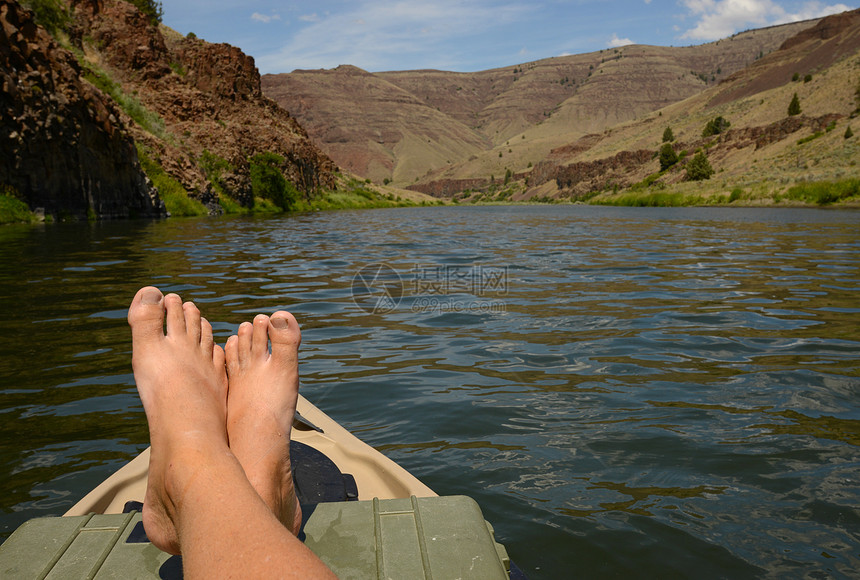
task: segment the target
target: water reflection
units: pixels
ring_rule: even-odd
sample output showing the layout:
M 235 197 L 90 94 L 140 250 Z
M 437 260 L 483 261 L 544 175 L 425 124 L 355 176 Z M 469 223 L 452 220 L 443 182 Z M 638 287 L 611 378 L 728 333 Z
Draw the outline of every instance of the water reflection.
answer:
M 254 314 L 289 308 L 303 324 L 302 371 L 304 393 L 350 429 L 397 460 L 441 493 L 474 495 L 515 558 L 534 578 L 614 576 L 745 577 L 850 573 L 860 567 L 857 477 L 860 385 L 856 352 L 860 351 L 860 213 L 810 211 L 636 210 L 578 207 L 474 207 L 309 214 L 280 219 L 179 220 L 0 228 L 0 299 L 7 315 L 0 322 L 0 493 L 0 536 L 31 516 L 61 512 L 147 444 L 146 424 L 133 384 L 125 309 L 136 288 L 151 283 L 197 301 L 221 342 Z M 415 265 L 508 268 L 505 294 L 435 296 L 446 308 L 424 308 L 409 283 Z M 361 267 L 382 261 L 401 274 L 406 288 L 402 303 L 389 314 L 368 314 L 351 300 L 352 278 Z M 493 312 L 451 307 L 500 300 L 505 308 Z

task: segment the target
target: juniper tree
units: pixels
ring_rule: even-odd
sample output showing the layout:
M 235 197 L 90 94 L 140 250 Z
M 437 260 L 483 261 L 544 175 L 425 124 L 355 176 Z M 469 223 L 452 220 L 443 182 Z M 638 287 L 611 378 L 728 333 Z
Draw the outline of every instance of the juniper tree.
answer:
M 156 26 L 162 22 L 163 14 L 162 2 L 155 0 L 128 0 L 139 9 L 141 13 L 148 17 L 151 23 Z
M 700 150 L 687 164 L 686 171 L 688 180 L 693 181 L 697 181 L 709 179 L 714 173 L 714 171 L 709 162 L 707 157 L 704 152 Z
M 677 163 L 678 157 L 670 143 L 664 143 L 660 151 L 659 157 L 660 167 L 661 171 L 665 171 Z
M 728 120 L 721 116 L 718 116 L 707 123 L 702 133 L 702 137 L 705 138 L 719 134 L 726 130 L 731 124 Z
M 667 126 L 663 133 L 662 140 L 663 143 L 666 143 L 674 141 L 675 139 L 673 132 L 671 128 Z
M 801 114 L 801 109 L 797 93 L 794 93 L 793 97 L 788 108 L 788 116 L 794 116 Z

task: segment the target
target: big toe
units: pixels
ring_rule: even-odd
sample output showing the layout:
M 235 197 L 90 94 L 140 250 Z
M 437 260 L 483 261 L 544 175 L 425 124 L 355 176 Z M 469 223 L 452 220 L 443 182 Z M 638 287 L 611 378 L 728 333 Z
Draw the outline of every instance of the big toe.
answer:
M 128 315 L 128 321 L 131 326 L 134 340 L 145 339 L 159 335 L 163 335 L 164 314 L 163 295 L 158 288 L 150 286 L 143 288 L 137 292 L 129 308 Z
M 282 311 L 278 311 L 271 316 L 269 320 L 269 327 L 268 332 L 272 347 L 272 357 L 283 359 L 283 358 L 292 359 L 296 357 L 298 348 L 301 342 L 301 334 L 298 322 L 292 314 Z

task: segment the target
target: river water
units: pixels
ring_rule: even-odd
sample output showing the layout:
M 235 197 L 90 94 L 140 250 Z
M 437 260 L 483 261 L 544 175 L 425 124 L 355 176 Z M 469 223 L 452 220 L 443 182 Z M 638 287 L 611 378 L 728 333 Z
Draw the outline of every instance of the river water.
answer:
M 29 517 L 61 514 L 92 487 L 146 446 L 149 435 L 130 369 L 130 334 L 125 322 L 127 305 L 137 288 L 150 283 L 196 301 L 222 342 L 253 314 L 289 308 L 303 325 L 302 393 L 350 430 L 403 465 L 439 493 L 474 496 L 514 559 L 532 578 L 663 578 L 858 577 L 860 558 L 860 212 L 768 209 L 637 209 L 566 206 L 528 207 L 454 207 L 318 213 L 281 217 L 68 224 L 0 228 L 0 337 L 0 540 Z

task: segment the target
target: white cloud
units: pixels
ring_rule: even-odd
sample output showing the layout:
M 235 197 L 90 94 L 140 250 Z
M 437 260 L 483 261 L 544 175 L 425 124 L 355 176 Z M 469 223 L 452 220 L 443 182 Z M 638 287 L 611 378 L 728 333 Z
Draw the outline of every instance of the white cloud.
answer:
M 634 41 L 628 38 L 619 38 L 617 34 L 613 33 L 612 37 L 608 44 L 609 47 L 616 48 L 628 45 L 634 44 Z
M 844 4 L 826 5 L 816 1 L 806 2 L 797 12 L 786 14 L 787 18 L 782 22 L 794 22 L 812 19 L 852 10 L 852 8 Z
M 440 68 L 458 65 L 453 54 L 461 52 L 464 46 L 476 35 L 521 21 L 535 11 L 535 5 L 522 0 L 475 0 L 468 2 L 457 0 L 426 0 L 420 3 L 403 0 L 365 0 L 344 5 L 349 9 L 322 15 L 290 37 L 286 45 L 276 53 L 256 56 L 258 65 L 264 71 L 287 72 L 296 68 L 329 68 L 342 64 L 352 64 L 368 70 L 391 70 L 410 56 L 421 55 L 424 66 Z
M 315 13 L 311 14 L 309 14 L 300 16 L 299 19 L 300 20 L 304 22 L 318 22 L 321 18 Z
M 713 40 L 727 37 L 741 30 L 786 23 L 816 18 L 852 9 L 844 4 L 827 5 L 817 1 L 807 1 L 791 12 L 772 0 L 682 0 L 680 2 L 697 21 L 696 26 L 681 34 L 682 39 Z
M 280 20 L 280 16 L 276 14 L 274 15 L 267 15 L 255 12 L 251 16 L 252 20 L 264 23 L 268 23 L 274 20 Z

